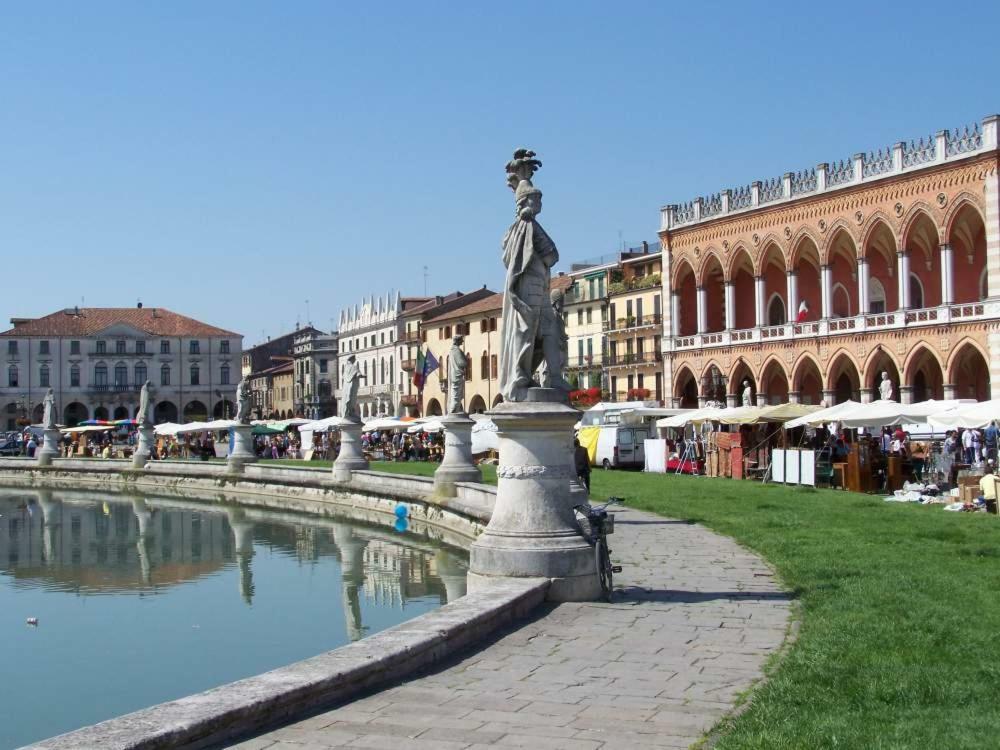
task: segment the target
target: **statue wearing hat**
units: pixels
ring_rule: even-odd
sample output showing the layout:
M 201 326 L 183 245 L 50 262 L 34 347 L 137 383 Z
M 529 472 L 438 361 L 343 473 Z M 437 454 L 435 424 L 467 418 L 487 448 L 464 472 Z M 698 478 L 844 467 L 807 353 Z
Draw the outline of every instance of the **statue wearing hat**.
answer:
M 519 148 L 506 166 L 508 184 L 515 193 L 516 212 L 514 221 L 504 236 L 502 258 L 507 270 L 503 298 L 499 386 L 504 399 L 511 402 L 526 401 L 528 388 L 538 385 L 533 375 L 544 361 L 546 368 L 546 386 L 568 394 L 570 387 L 562 376 L 562 343 L 558 334 L 559 327 L 550 297 L 551 269 L 559 259 L 555 244 L 536 220 L 542 208 L 542 193 L 530 180 L 542 163 L 534 158 L 535 152 Z

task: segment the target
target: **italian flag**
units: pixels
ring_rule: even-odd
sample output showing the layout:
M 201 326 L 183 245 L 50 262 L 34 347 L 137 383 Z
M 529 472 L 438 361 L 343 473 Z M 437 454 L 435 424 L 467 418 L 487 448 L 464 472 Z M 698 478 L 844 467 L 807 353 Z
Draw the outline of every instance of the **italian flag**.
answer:
M 413 380 L 414 385 L 418 390 L 422 390 L 430 374 L 439 367 L 439 363 L 431 352 L 427 350 L 426 355 L 422 351 L 418 351 Z

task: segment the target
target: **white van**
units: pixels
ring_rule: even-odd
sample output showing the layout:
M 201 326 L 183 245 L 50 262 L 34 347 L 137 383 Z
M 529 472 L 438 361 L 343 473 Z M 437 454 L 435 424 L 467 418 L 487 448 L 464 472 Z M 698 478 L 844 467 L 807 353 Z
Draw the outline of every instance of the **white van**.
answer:
M 644 442 L 650 435 L 649 427 L 637 425 L 619 425 L 603 425 L 599 432 L 595 461 L 595 465 L 608 469 L 613 468 L 643 468 L 645 464 Z

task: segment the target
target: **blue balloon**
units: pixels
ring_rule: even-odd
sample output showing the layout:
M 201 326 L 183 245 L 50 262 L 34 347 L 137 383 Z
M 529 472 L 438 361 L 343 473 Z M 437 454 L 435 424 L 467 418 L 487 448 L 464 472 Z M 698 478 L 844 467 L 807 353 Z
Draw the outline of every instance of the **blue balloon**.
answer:
M 395 507 L 395 514 L 398 518 L 403 519 L 407 517 L 408 513 L 408 509 L 406 505 L 400 504 Z
M 404 517 L 399 517 L 396 521 L 394 525 L 395 530 L 400 533 L 405 533 L 408 529 L 408 520 Z

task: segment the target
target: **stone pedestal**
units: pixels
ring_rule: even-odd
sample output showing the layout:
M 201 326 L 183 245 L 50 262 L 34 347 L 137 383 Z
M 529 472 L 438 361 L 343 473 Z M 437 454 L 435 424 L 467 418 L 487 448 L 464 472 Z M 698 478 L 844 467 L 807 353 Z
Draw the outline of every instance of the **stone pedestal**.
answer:
M 235 473 L 241 473 L 246 464 L 255 463 L 258 459 L 253 448 L 252 426 L 243 424 L 233 427 L 233 449 L 227 460 L 229 470 Z
M 134 452 L 132 456 L 132 464 L 133 468 L 142 469 L 150 459 L 154 442 L 154 428 L 150 425 L 143 425 L 138 428 L 138 441 Z
M 473 463 L 471 433 L 475 422 L 466 414 L 455 413 L 440 419 L 445 429 L 445 450 L 442 462 L 434 474 L 435 493 L 448 497 L 454 497 L 457 492 L 455 482 L 482 482 L 481 470 Z
M 360 422 L 353 422 L 340 425 L 340 435 L 341 439 L 340 450 L 332 468 L 333 478 L 337 481 L 350 481 L 352 471 L 361 470 L 367 470 L 369 466 L 368 462 L 364 457 L 362 449 L 361 437 L 362 427 Z
M 498 488 L 496 504 L 490 523 L 470 549 L 469 591 L 482 588 L 493 579 L 514 577 L 551 578 L 548 598 L 554 601 L 590 601 L 601 595 L 593 549 L 581 533 L 573 509 L 574 501 L 571 484 L 574 478 L 572 425 L 579 419 L 579 412 L 561 403 L 558 392 L 547 389 L 529 389 L 527 402 L 505 402 L 489 413 L 498 428 L 499 444 Z
M 62 435 L 58 429 L 45 429 L 43 433 L 43 442 L 36 454 L 37 464 L 40 466 L 50 466 L 54 457 L 59 456 L 59 448 Z

